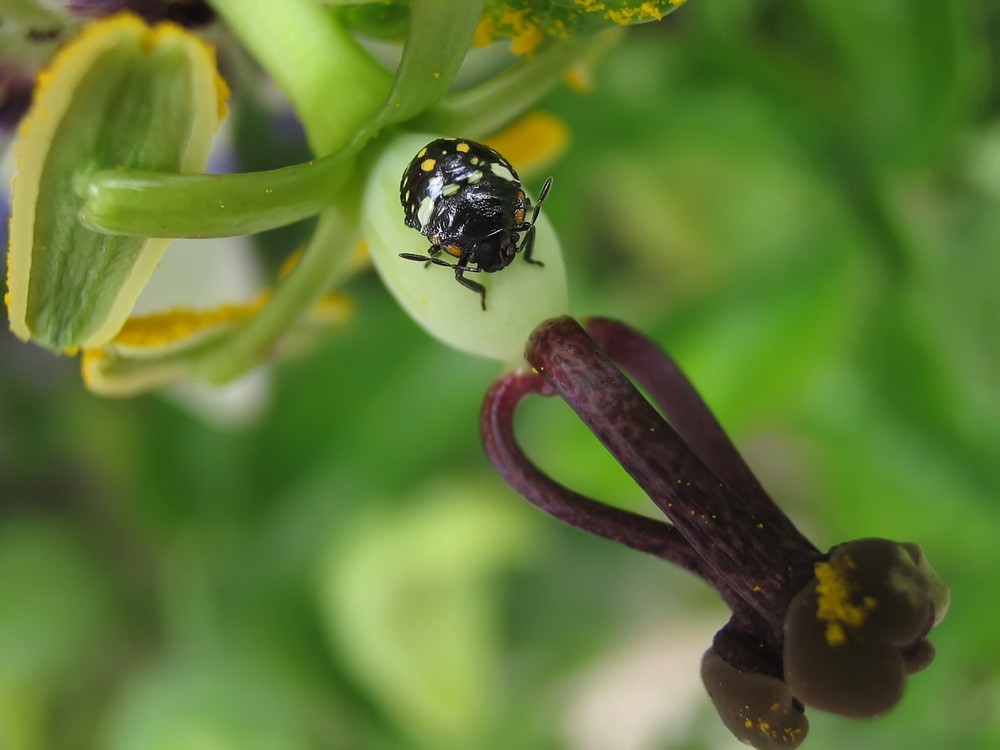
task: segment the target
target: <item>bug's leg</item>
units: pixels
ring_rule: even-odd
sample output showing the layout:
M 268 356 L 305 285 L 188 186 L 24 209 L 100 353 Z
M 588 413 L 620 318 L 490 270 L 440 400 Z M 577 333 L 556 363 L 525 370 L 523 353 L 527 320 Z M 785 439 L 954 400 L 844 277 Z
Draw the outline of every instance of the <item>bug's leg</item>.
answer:
M 535 225 L 531 223 L 528 227 L 525 235 L 521 241 L 518 251 L 523 253 L 524 259 L 529 263 L 540 266 L 544 266 L 544 262 L 533 259 L 532 255 L 534 240 Z
M 470 272 L 478 272 L 482 269 L 476 268 L 470 268 L 462 264 L 454 265 L 456 281 L 466 288 L 478 293 L 480 296 L 482 310 L 486 311 L 486 290 L 484 286 L 478 283 L 465 278 L 463 273 Z
M 526 232 L 521 241 L 518 251 L 523 253 L 525 260 L 530 263 L 535 265 L 544 266 L 543 262 L 533 259 L 532 255 L 535 232 L 535 223 L 540 212 L 540 208 L 552 185 L 552 177 L 549 177 L 544 184 L 540 192 L 537 202 L 534 204 L 530 221 L 526 223 Z

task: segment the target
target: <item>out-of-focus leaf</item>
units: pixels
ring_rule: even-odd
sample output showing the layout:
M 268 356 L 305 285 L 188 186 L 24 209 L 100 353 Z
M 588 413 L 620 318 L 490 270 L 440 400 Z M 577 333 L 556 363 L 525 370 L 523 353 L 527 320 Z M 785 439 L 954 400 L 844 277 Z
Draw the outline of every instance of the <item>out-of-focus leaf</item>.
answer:
M 157 750 L 235 748 L 242 750 L 304 750 L 317 747 L 302 695 L 277 672 L 264 666 L 252 654 L 229 660 L 214 654 L 206 659 L 178 658 L 164 661 L 144 671 L 125 684 L 112 710 L 102 746 L 111 750 Z
M 81 670 L 90 664 L 102 642 L 103 630 L 110 621 L 110 599 L 106 574 L 86 551 L 80 540 L 64 529 L 37 521 L 5 521 L 0 534 L 0 702 L 0 747 L 12 750 L 40 750 L 48 745 L 50 714 L 66 684 L 76 682 Z
M 394 510 L 392 515 L 374 510 L 364 523 L 340 530 L 339 538 L 323 564 L 322 607 L 325 623 L 335 651 L 348 664 L 356 679 L 376 699 L 402 730 L 434 747 L 470 747 L 497 704 L 497 670 L 501 660 L 497 617 L 497 600 L 491 577 L 524 559 L 533 539 L 518 509 L 508 503 L 504 488 L 479 482 L 437 484 L 409 498 L 410 507 Z

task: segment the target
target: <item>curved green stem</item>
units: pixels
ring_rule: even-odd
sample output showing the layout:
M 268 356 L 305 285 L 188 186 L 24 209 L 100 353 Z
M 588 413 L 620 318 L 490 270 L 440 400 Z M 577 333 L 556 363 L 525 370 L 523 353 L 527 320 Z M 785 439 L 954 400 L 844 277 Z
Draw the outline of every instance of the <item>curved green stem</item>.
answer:
M 338 22 L 333 12 L 315 0 L 208 0 L 210 4 L 226 23 L 227 27 L 251 53 L 256 60 L 288 95 L 306 131 L 310 145 L 317 155 L 330 154 L 345 146 L 379 109 L 391 85 L 391 75 L 377 64 Z
M 481 84 L 453 94 L 415 119 L 413 126 L 430 132 L 451 132 L 470 137 L 477 137 L 493 132 L 536 103 L 562 80 L 563 75 L 574 65 L 598 57 L 623 36 L 618 29 L 594 36 L 552 41 L 532 57 L 523 59 L 506 70 Z
M 188 237 L 193 238 L 220 237 L 254 233 L 288 224 L 318 213 L 331 204 L 351 173 L 355 148 L 349 148 L 330 156 L 274 170 L 234 174 L 184 174 L 137 171 L 104 170 L 94 174 L 86 185 L 86 198 L 79 215 L 83 224 L 91 230 L 108 234 L 168 238 Z
M 107 234 L 150 237 L 216 237 L 255 233 L 301 220 L 326 208 L 350 172 L 349 157 L 356 153 L 367 139 L 389 124 L 408 119 L 444 95 L 469 47 L 485 0 L 469 0 L 456 7 L 452 0 L 414 0 L 407 42 L 392 88 L 375 117 L 358 127 L 363 129 L 338 153 L 302 164 L 263 172 L 226 175 L 185 175 L 136 171 L 103 170 L 90 177 L 80 219 L 90 229 Z M 301 21 L 311 14 L 290 3 L 291 18 Z M 287 85 L 300 86 L 303 98 L 311 88 L 291 75 Z M 254 2 L 241 6 L 241 13 L 254 12 Z M 218 10 L 228 7 L 226 0 L 214 0 Z M 332 97 L 342 104 L 344 97 Z
M 297 319 L 306 314 L 312 306 L 346 269 L 352 261 L 351 246 L 358 241 L 359 233 L 355 211 L 337 207 L 324 212 L 299 262 L 277 289 L 269 302 L 259 315 L 252 319 L 221 348 L 214 349 L 195 365 L 196 372 L 209 382 L 224 383 L 258 365 L 268 352 Z
M 451 84 L 472 42 L 476 27 L 485 5 L 485 0 L 413 0 L 411 8 L 406 42 L 392 88 L 382 108 L 373 120 L 371 131 L 409 119 L 443 97 Z

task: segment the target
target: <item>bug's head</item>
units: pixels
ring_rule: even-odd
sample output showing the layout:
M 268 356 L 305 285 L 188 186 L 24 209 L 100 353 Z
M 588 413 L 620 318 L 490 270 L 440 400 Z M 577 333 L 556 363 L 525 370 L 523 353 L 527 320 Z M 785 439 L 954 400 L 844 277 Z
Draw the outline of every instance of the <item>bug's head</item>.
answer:
M 508 266 L 513 260 L 517 252 L 516 239 L 512 232 L 498 230 L 481 239 L 472 252 L 470 260 L 478 266 L 483 272 L 496 272 Z

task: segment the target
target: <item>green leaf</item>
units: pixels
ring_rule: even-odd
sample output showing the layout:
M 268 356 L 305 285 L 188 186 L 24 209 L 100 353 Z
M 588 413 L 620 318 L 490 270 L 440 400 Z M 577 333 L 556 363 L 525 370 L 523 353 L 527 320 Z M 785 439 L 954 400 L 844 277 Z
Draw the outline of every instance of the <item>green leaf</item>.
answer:
M 684 3 L 684 0 L 490 0 L 478 33 L 481 44 L 496 39 L 511 39 L 511 50 L 516 54 L 530 54 L 544 39 L 573 37 L 593 34 L 614 27 L 658 21 Z
M 501 654 L 493 577 L 531 553 L 532 535 L 519 508 L 511 504 L 500 486 L 454 481 L 436 485 L 407 500 L 407 510 L 367 514 L 367 519 L 346 530 L 325 560 L 321 593 L 324 619 L 332 644 L 359 681 L 403 730 L 420 739 L 425 747 L 471 747 L 495 706 Z
M 484 0 L 464 0 L 461 4 L 449 0 L 413 0 L 406 43 L 391 91 L 369 130 L 375 132 L 385 126 L 408 120 L 442 97 L 451 84 L 472 42 L 474 32 L 484 4 Z

